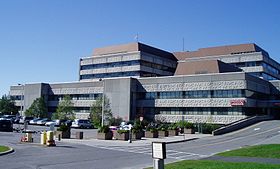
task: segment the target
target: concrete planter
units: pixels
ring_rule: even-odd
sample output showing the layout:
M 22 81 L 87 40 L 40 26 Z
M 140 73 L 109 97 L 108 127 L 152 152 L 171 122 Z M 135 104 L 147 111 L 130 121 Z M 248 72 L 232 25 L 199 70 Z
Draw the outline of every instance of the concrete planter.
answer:
M 122 140 L 127 141 L 129 138 L 129 133 L 128 132 L 126 133 L 121 133 L 121 134 L 117 132 L 115 134 L 117 140 Z
M 168 137 L 169 136 L 169 132 L 167 131 L 158 131 L 158 136 L 161 137 Z
M 71 137 L 71 133 L 69 129 L 68 131 L 56 131 L 56 138 L 60 138 L 59 137 L 63 139 L 69 139 Z
M 158 138 L 158 131 L 150 132 L 151 131 L 146 131 L 145 133 L 145 137 L 148 138 Z
M 168 130 L 169 134 L 169 136 L 178 136 L 179 132 L 178 130 Z
M 184 134 L 194 134 L 195 133 L 194 129 L 184 128 Z
M 112 132 L 107 132 L 109 133 L 97 133 L 97 139 L 104 140 L 112 140 L 113 134 Z
M 132 139 L 135 140 L 141 140 L 142 135 L 143 137 L 143 132 L 139 132 L 135 133 L 132 133 Z

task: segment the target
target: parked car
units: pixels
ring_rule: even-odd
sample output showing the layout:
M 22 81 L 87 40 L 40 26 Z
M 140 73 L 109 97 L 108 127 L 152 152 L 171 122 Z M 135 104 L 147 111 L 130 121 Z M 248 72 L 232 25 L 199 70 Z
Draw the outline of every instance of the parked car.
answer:
M 46 121 L 45 126 L 50 126 L 52 124 L 56 125 L 54 126 L 59 126 L 57 121 L 59 120 L 52 120 L 47 122 Z
M 29 122 L 34 119 L 34 117 L 22 116 L 19 121 L 20 124 L 22 124 L 26 121 L 29 125 L 30 123 Z
M 75 119 L 72 123 L 71 127 L 76 128 L 93 128 L 93 126 L 90 122 L 89 120 L 79 119 Z
M 33 125 L 37 124 L 37 121 L 42 120 L 42 118 L 35 118 L 31 120 L 30 119 L 29 124 Z
M 50 121 L 52 121 L 47 118 L 43 118 L 43 119 L 37 121 L 36 124 L 39 125 L 45 125 L 45 123 Z
M 133 126 L 133 123 L 127 122 L 122 122 L 119 127 L 121 131 L 122 130 L 130 130 L 131 126 Z
M 16 118 L 16 115 L 4 115 L 0 118 L 3 119 L 9 120 L 13 123 Z
M 0 121 L 0 131 L 13 132 L 13 122 L 12 124 L 11 120 L 3 119 L 1 120 Z

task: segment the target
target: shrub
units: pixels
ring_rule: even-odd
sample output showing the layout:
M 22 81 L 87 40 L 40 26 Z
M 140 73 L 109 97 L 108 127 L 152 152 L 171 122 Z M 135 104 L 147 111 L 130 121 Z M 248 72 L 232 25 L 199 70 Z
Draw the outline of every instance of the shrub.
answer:
M 149 131 L 153 133 L 154 132 L 158 131 L 156 127 L 152 126 L 148 126 L 146 129 L 146 131 Z
M 134 133 L 137 133 L 142 131 L 142 126 L 140 120 L 136 120 L 134 125 L 132 129 L 133 134 Z
M 128 133 L 130 131 L 128 130 L 117 130 L 117 131 L 119 134 Z
M 123 122 L 123 119 L 119 117 L 115 118 L 114 116 L 113 118 L 109 120 L 110 125 L 113 126 L 118 126 L 122 123 L 120 122 Z
M 213 124 L 209 124 L 206 123 L 202 124 L 201 128 L 202 126 L 202 133 L 205 134 L 212 134 L 212 130 L 213 131 L 221 127 L 219 126 L 221 125 Z
M 182 120 L 178 122 L 177 125 L 178 127 L 183 128 L 193 129 L 194 127 L 193 123 L 192 123 L 185 121 Z
M 110 130 L 109 126 L 105 125 L 101 127 L 100 127 L 98 131 L 98 133 L 106 133 L 110 132 Z
M 60 127 L 56 130 L 60 131 L 63 131 L 64 132 L 70 129 L 67 125 L 64 124 L 60 125 Z
M 167 131 L 168 127 L 168 125 L 166 124 L 161 124 L 160 126 L 159 124 L 158 130 L 161 131 Z
M 177 130 L 178 128 L 176 124 L 177 123 L 173 123 L 168 126 L 168 130 Z

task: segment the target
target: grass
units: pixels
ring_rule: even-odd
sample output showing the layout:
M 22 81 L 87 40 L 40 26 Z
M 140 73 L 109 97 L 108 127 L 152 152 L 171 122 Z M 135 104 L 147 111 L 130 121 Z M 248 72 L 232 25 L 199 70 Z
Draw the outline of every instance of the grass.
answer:
M 210 160 L 184 160 L 186 161 L 181 161 L 173 163 L 167 164 L 165 165 L 165 169 L 279 169 L 280 165 L 276 164 L 251 163 L 247 162 L 229 162 Z M 217 155 L 229 157 L 233 156 L 250 157 L 272 158 L 280 158 L 280 144 L 271 144 L 269 145 L 264 145 L 252 146 L 235 150 L 225 152 L 217 154 Z
M 0 152 L 4 152 L 9 150 L 10 148 L 5 146 L 1 146 L 0 144 Z
M 182 161 L 168 164 L 165 165 L 165 169 L 279 169 L 280 167 L 280 165 L 272 164 L 251 163 L 243 162 L 227 162 L 217 161 L 199 160 L 184 160 L 186 161 Z M 151 169 L 153 168 L 148 168 Z
M 217 155 L 222 156 L 228 157 L 233 156 L 249 157 L 253 157 L 270 158 L 280 158 L 280 144 L 270 144 L 268 145 L 264 145 L 252 146 L 235 150 L 225 152 L 217 154 Z

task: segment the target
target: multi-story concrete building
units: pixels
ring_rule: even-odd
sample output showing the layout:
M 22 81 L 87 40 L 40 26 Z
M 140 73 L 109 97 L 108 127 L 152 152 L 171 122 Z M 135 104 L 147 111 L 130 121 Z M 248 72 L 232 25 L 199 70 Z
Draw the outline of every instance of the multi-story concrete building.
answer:
M 80 82 L 52 84 L 38 83 L 40 84 L 26 84 L 23 86 L 11 86 L 10 94 L 16 101 L 17 107 L 23 105 L 25 111 L 35 99 L 43 95 L 46 100 L 49 113 L 54 113 L 60 100 L 66 95 L 70 95 L 74 106 L 74 110 L 78 117 L 87 118 L 89 113 L 90 107 L 96 99 L 104 94 L 110 99 L 110 106 L 114 116 L 122 117 L 125 120 L 130 120 L 142 116 L 147 119 L 151 120 L 156 119 L 169 122 L 173 122 L 184 119 L 188 121 L 201 123 L 203 122 L 225 124 L 251 116 L 262 114 L 268 114 L 275 115 L 278 109 L 279 90 L 280 81 L 274 79 L 279 79 L 279 64 L 270 58 L 267 52 L 254 44 L 248 44 L 209 48 L 205 48 L 194 52 L 179 52 L 171 53 L 139 43 L 130 44 L 101 48 L 95 50 L 93 56 L 80 59 Z M 20 101 L 21 95 L 24 95 L 24 99 Z
M 174 75 L 176 68 L 177 60 L 173 54 L 168 52 L 139 43 L 129 43 L 131 44 L 120 45 L 101 48 L 98 48 L 94 50 L 93 56 L 85 58 L 80 59 L 80 81 L 85 81 L 95 79 L 105 78 L 112 77 L 136 77 L 134 78 L 143 77 L 170 76 Z

